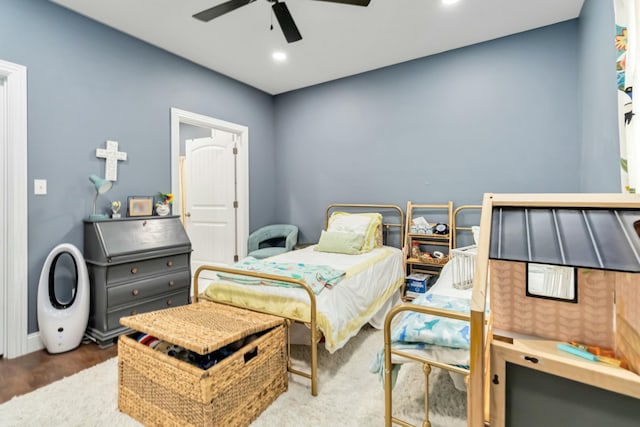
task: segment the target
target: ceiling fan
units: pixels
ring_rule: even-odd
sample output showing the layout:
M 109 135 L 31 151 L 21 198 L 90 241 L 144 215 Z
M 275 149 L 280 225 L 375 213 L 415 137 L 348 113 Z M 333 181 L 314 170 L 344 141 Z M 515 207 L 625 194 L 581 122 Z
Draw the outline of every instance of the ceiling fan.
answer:
M 303 39 L 285 3 L 278 0 L 266 0 L 273 4 L 272 9 L 274 14 L 288 43 L 292 43 Z M 256 1 L 257 0 L 230 0 L 213 7 L 200 12 L 193 15 L 193 17 L 204 22 L 208 22 L 229 12 Z M 370 0 L 315 0 L 335 3 L 365 7 L 369 5 Z

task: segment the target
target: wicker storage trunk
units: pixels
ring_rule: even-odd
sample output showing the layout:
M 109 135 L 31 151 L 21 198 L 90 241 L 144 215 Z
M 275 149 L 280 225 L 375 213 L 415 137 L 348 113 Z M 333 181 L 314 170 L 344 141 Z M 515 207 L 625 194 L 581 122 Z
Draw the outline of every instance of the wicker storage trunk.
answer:
M 288 387 L 284 321 L 280 318 L 205 301 L 199 303 L 122 318 L 120 323 L 131 328 L 204 355 L 248 337 L 260 336 L 206 370 L 144 345 L 129 336 L 120 336 L 118 344 L 118 408 L 146 425 L 181 426 L 247 426 Z

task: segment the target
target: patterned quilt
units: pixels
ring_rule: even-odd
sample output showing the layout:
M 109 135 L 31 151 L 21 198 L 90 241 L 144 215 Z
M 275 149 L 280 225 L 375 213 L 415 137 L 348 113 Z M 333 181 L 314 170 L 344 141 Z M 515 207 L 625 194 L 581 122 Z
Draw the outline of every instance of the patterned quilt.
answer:
M 257 259 L 253 257 L 247 257 L 230 267 L 240 270 L 264 273 L 298 279 L 304 280 L 311 288 L 316 295 L 326 288 L 331 288 L 339 283 L 345 275 L 345 271 L 334 269 L 325 265 L 316 265 L 301 263 L 282 263 L 271 261 L 267 259 Z M 218 275 L 221 279 L 232 281 L 236 283 L 252 285 L 265 285 L 287 287 L 296 287 L 295 285 L 285 282 L 274 281 L 268 280 L 236 274 L 228 274 L 219 272 Z
M 391 339 L 395 342 L 423 343 L 448 347 L 464 349 L 470 349 L 470 327 L 469 322 L 443 317 L 412 312 L 407 312 L 393 329 L 391 333 Z M 466 313 L 470 313 L 470 299 L 426 293 L 413 300 L 412 304 L 445 309 Z
M 401 318 L 399 322 L 391 331 L 392 347 L 397 350 L 428 350 L 433 351 L 437 346 L 455 349 L 470 349 L 470 331 L 469 322 L 443 317 L 408 311 Z M 413 300 L 412 304 L 445 309 L 465 313 L 470 313 L 470 299 L 434 294 L 427 292 Z M 370 368 L 371 372 L 377 374 L 381 382 L 384 382 L 384 348 L 378 352 Z M 468 355 L 463 358 L 457 355 L 458 363 L 451 360 L 440 360 L 444 363 L 448 363 L 468 370 Z M 391 373 L 392 387 L 395 383 L 401 364 L 393 364 Z

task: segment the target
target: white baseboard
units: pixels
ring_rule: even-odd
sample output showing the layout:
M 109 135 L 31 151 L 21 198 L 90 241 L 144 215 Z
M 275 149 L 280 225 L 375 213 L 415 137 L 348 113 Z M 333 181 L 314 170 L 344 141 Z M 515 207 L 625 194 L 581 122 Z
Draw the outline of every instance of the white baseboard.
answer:
M 28 334 L 27 341 L 27 353 L 30 353 L 41 350 L 45 348 L 44 344 L 40 338 L 40 336 L 39 332 L 34 333 Z

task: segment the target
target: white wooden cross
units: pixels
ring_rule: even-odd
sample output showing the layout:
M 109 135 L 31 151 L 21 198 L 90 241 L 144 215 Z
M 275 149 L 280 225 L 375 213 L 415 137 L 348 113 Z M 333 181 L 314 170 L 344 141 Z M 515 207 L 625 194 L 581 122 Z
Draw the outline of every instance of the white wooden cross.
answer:
M 118 142 L 107 140 L 106 143 L 106 149 L 96 149 L 96 156 L 99 158 L 106 158 L 105 173 L 105 179 L 111 181 L 117 181 L 117 171 L 118 161 L 121 160 L 123 161 L 127 159 L 127 153 L 118 151 Z

